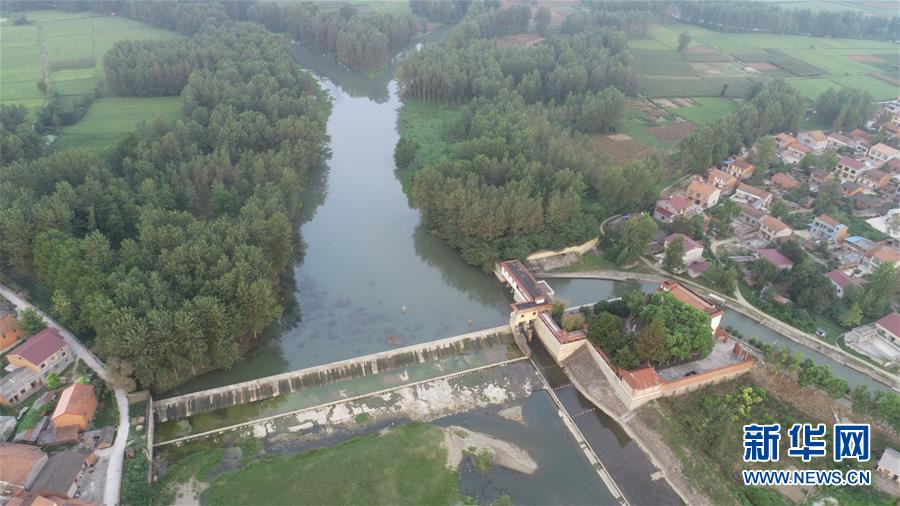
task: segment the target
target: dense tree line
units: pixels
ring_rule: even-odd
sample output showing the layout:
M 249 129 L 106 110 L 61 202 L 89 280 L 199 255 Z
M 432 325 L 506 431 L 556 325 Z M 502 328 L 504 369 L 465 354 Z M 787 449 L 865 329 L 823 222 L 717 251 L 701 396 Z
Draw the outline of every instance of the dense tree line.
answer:
M 227 22 L 202 28 L 191 39 L 201 51 L 220 56 L 212 66 L 193 69 L 182 91 L 185 119 L 177 122 L 157 120 L 128 137 L 106 159 L 75 149 L 28 162 L 18 161 L 0 170 L 0 270 L 18 280 L 35 283 L 52 297 L 51 313 L 80 333 L 94 336 L 100 354 L 128 361 L 142 386 L 168 386 L 208 367 L 226 367 L 238 360 L 241 344 L 260 333 L 281 314 L 281 285 L 289 280 L 295 228 L 299 215 L 299 196 L 308 170 L 320 162 L 326 137 L 324 126 L 328 108 L 320 97 L 315 79 L 292 64 L 287 41 L 255 24 Z M 150 56 L 155 46 L 149 45 L 140 49 Z
M 432 21 L 443 23 L 452 24 L 458 22 L 466 13 L 471 3 L 471 0 L 454 0 L 450 1 L 442 0 L 410 0 L 410 7 L 413 13 Z
M 193 70 L 210 66 L 217 57 L 203 53 L 203 46 L 190 38 L 170 40 L 152 40 L 138 41 L 126 40 L 118 42 L 104 55 L 105 83 L 110 93 L 120 96 L 172 96 L 180 94 Z
M 856 10 L 831 11 L 784 7 L 765 2 L 751 1 L 729 1 L 715 0 L 699 2 L 675 1 L 585 0 L 594 9 L 603 11 L 628 12 L 653 12 L 665 19 L 698 25 L 722 32 L 765 32 L 782 34 L 809 35 L 819 37 L 894 40 L 900 39 L 900 17 L 875 16 Z
M 560 27 L 560 32 L 572 34 L 580 32 L 591 26 L 605 26 L 621 31 L 634 38 L 644 38 L 652 25 L 660 21 L 660 15 L 650 10 L 627 10 L 617 11 L 604 9 L 600 10 L 593 10 L 589 12 L 576 12 L 567 17 Z
M 526 31 L 531 19 L 531 9 L 528 5 L 518 4 L 501 9 L 479 6 L 470 9 L 470 14 L 449 33 L 444 44 L 451 46 L 464 46 L 474 39 L 490 38 L 519 33 Z
M 854 88 L 842 88 L 838 90 L 830 88 L 817 98 L 815 105 L 815 116 L 817 121 L 831 129 L 848 130 L 865 126 L 872 107 L 872 96 L 866 91 Z
M 887 17 L 870 15 L 856 10 L 832 11 L 815 11 L 808 9 L 790 9 L 761 2 L 744 1 L 740 2 L 711 1 L 707 2 L 679 2 L 672 4 L 677 10 L 674 17 L 680 21 L 699 25 L 719 31 L 730 32 L 768 32 L 782 34 L 810 35 L 820 37 L 895 40 L 900 39 L 900 16 Z
M 735 111 L 706 125 L 681 139 L 679 143 L 680 165 L 683 170 L 695 172 L 702 172 L 715 163 L 738 151 L 744 146 L 751 145 L 758 139 L 766 135 L 786 131 L 795 131 L 799 125 L 806 107 L 806 99 L 781 78 L 772 82 L 759 92 L 747 103 Z
M 247 10 L 248 20 L 260 22 L 272 31 L 281 32 L 300 42 L 335 54 L 340 62 L 357 69 L 366 70 L 384 68 L 393 54 L 410 43 L 420 30 L 419 22 L 413 17 L 376 13 L 360 14 L 349 4 L 336 11 L 325 11 L 314 3 L 272 2 L 256 3 Z
M 423 168 L 414 175 L 412 191 L 413 200 L 420 209 L 425 224 L 454 247 L 460 249 L 466 262 L 489 269 L 497 259 L 521 257 L 538 248 L 563 246 L 585 240 L 595 233 L 596 221 L 586 208 L 587 185 L 584 175 L 573 170 L 581 162 L 571 157 L 574 144 L 570 137 L 546 119 L 526 111 L 520 97 L 512 95 L 496 100 L 479 99 L 466 106 L 459 127 L 461 134 L 454 158 Z
M 552 100 L 563 103 L 570 94 L 598 93 L 612 86 L 626 94 L 633 94 L 636 88 L 636 80 L 627 46 L 627 37 L 624 32 L 608 28 L 601 24 L 584 23 L 578 31 L 562 32 L 552 35 L 540 44 L 529 47 L 508 47 L 491 38 L 499 31 L 505 34 L 505 29 L 486 30 L 489 34 L 481 35 L 479 19 L 496 19 L 491 12 L 475 16 L 454 28 L 444 44 L 426 47 L 407 58 L 398 66 L 397 75 L 402 97 L 439 102 L 460 102 L 476 97 L 495 97 L 502 89 L 515 90 L 528 102 Z

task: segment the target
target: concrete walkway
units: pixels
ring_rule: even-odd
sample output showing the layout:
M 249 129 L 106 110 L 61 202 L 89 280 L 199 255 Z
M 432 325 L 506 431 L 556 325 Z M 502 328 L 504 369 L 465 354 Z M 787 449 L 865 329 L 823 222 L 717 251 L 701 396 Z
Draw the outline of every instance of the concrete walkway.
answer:
M 112 447 L 102 452 L 97 452 L 98 456 L 109 458 L 103 497 L 104 504 L 111 505 L 118 504 L 123 470 L 124 455 L 129 433 L 129 421 L 128 404 L 126 392 L 120 388 L 115 388 L 114 393 L 119 413 L 119 424 L 115 441 Z M 16 306 L 19 312 L 27 308 L 33 309 L 42 317 L 49 327 L 55 328 L 80 360 L 90 367 L 103 380 L 108 381 L 108 376 L 104 364 L 66 328 L 62 326 L 39 309 L 20 297 L 12 290 L 4 285 L 0 285 L 0 294 Z

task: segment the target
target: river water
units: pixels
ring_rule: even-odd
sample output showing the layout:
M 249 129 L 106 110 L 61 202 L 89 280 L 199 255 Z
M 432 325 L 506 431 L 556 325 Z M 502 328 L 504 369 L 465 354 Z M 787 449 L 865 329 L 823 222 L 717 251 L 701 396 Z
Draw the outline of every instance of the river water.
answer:
M 367 78 L 317 54 L 297 48 L 295 54 L 296 62 L 316 75 L 333 100 L 333 109 L 327 127 L 332 152 L 327 164 L 314 173 L 302 199 L 306 212 L 299 232 L 305 244 L 295 269 L 295 304 L 287 304 L 285 324 L 279 335 L 254 349 L 231 370 L 211 372 L 184 385 L 171 393 L 186 393 L 377 352 L 396 346 L 420 343 L 506 323 L 511 295 L 493 276 L 463 262 L 459 254 L 423 228 L 418 210 L 411 208 L 395 172 L 393 149 L 398 139 L 397 120 L 400 105 L 396 85 L 388 75 L 377 80 Z M 883 385 L 814 351 L 801 346 L 730 310 L 723 321 L 751 337 L 786 345 L 829 367 L 852 383 L 883 389 Z M 650 283 L 552 279 L 557 296 L 572 304 L 582 304 L 621 295 L 632 289 L 653 290 L 656 286 Z

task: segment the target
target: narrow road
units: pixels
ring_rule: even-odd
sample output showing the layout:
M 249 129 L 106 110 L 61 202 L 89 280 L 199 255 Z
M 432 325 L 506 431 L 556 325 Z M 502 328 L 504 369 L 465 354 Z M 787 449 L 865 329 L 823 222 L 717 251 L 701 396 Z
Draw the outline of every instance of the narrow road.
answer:
M 119 413 L 119 424 L 115 441 L 112 447 L 102 452 L 98 452 L 98 456 L 109 457 L 103 501 L 107 505 L 118 505 L 124 461 L 124 455 L 129 433 L 129 416 L 126 392 L 120 388 L 114 388 L 114 393 Z M 12 290 L 0 283 L 0 294 L 12 303 L 20 311 L 27 308 L 35 310 L 49 326 L 58 330 L 60 334 L 79 359 L 90 367 L 101 378 L 108 382 L 108 376 L 104 364 L 66 328 L 62 326 L 39 309 L 20 297 Z

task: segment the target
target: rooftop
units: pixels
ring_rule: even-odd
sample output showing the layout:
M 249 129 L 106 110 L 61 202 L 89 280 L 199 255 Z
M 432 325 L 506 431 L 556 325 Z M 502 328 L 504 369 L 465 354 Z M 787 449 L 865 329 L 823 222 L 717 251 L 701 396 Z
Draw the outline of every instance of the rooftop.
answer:
M 65 495 L 72 484 L 76 481 L 89 452 L 84 450 L 69 450 L 52 455 L 31 488 L 36 493 L 44 495 Z
M 0 445 L 0 460 L 3 464 L 0 468 L 0 482 L 24 486 L 30 474 L 36 463 L 42 459 L 44 455 L 40 448 L 31 445 L 1 442 Z
M 704 198 L 709 198 L 713 193 L 717 191 L 716 187 L 710 184 L 700 181 L 692 181 L 686 190 L 690 193 L 694 193 L 698 194 Z
M 673 233 L 666 237 L 664 244 L 667 246 L 673 240 L 677 238 L 681 238 L 683 242 L 684 250 L 686 252 L 697 248 L 702 249 L 704 246 L 691 238 L 683 234 L 679 233 Z
M 879 461 L 877 468 L 885 469 L 893 472 L 896 474 L 900 474 L 900 452 L 889 447 L 887 447 Z
M 762 248 L 757 250 L 757 253 L 760 258 L 764 258 L 776 266 L 788 268 L 795 264 L 791 260 L 776 249 L 772 248 Z
M 866 256 L 876 258 L 882 262 L 900 262 L 900 252 L 888 245 L 882 244 L 867 252 L 866 251 Z
M 79 416 L 89 419 L 93 417 L 93 412 L 96 407 L 96 398 L 92 386 L 78 383 L 74 383 L 63 391 L 51 418 L 55 420 L 58 417 L 67 414 Z
M 890 313 L 877 320 L 876 323 L 877 324 L 891 332 L 895 335 L 900 336 L 900 314 L 893 312 L 895 313 Z
M 534 300 L 546 297 L 546 295 L 540 287 L 535 279 L 528 269 L 519 260 L 503 261 L 500 265 L 508 271 L 528 299 Z
M 869 149 L 870 153 L 873 151 L 879 152 L 889 157 L 894 156 L 892 157 L 900 156 L 900 151 L 890 146 L 886 145 L 882 143 L 877 143 Z
M 739 191 L 753 195 L 758 198 L 764 200 L 771 197 L 771 193 L 766 191 L 744 183 L 741 183 L 738 187 L 738 191 Z
M 842 165 L 854 170 L 859 170 L 865 167 L 864 163 L 851 157 L 845 156 L 841 156 L 839 163 Z
M 831 217 L 826 214 L 820 214 L 816 219 L 816 220 L 829 226 L 834 227 L 840 224 L 838 221 Z
M 709 355 L 704 358 L 690 362 L 666 368 L 658 371 L 658 374 L 666 381 L 674 381 L 683 378 L 692 373 L 696 374 L 711 371 L 736 364 L 745 360 L 734 351 L 734 342 L 730 340 L 724 342 L 715 338 L 714 346 Z
M 779 232 L 785 230 L 789 230 L 790 227 L 776 218 L 772 216 L 767 215 L 761 220 L 760 224 L 771 230 L 775 232 Z
M 830 271 L 825 274 L 830 280 L 843 289 L 849 286 L 858 286 L 860 283 L 847 275 L 842 271 L 838 269 Z
M 664 199 L 661 199 L 661 201 L 665 201 L 669 203 L 675 210 L 680 211 L 687 209 L 691 206 L 691 203 L 686 199 L 678 195 L 672 195 Z
M 668 292 L 673 294 L 677 300 L 689 305 L 710 315 L 714 315 L 720 312 L 720 310 L 692 292 L 679 283 L 672 281 L 664 281 L 660 286 L 659 290 Z
M 65 346 L 65 342 L 55 328 L 47 327 L 34 335 L 27 340 L 9 354 L 18 355 L 36 365 L 42 363 L 55 353 Z
M 28 387 L 31 383 L 40 380 L 39 374 L 26 367 L 20 367 L 0 378 L 0 397 L 9 400 L 23 389 Z

